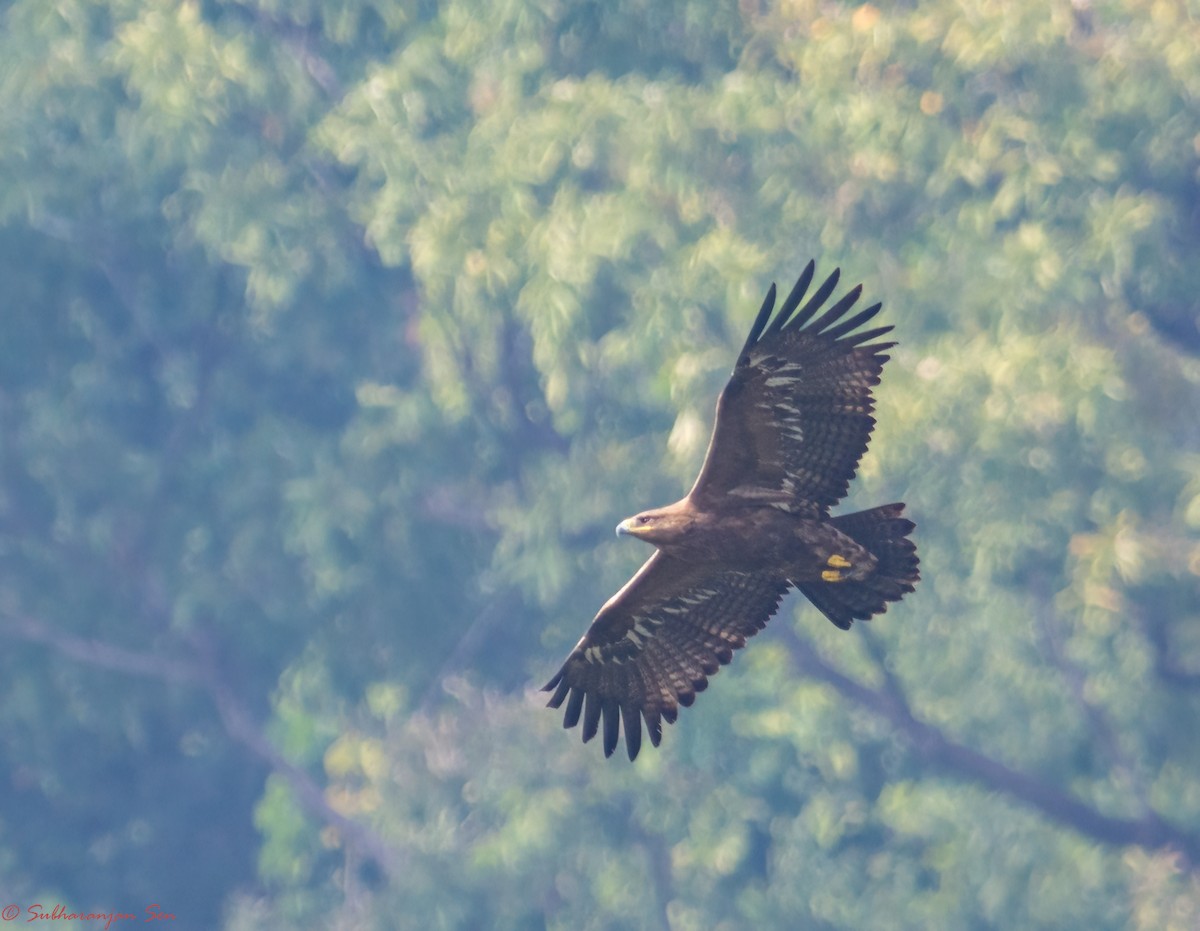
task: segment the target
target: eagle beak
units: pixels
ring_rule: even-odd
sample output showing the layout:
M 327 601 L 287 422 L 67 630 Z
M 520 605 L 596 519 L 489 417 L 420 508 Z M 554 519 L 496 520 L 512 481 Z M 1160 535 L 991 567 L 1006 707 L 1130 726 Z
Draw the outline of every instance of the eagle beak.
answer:
M 632 518 L 627 518 L 618 524 L 615 531 L 617 536 L 628 535 L 633 535 L 632 524 Z

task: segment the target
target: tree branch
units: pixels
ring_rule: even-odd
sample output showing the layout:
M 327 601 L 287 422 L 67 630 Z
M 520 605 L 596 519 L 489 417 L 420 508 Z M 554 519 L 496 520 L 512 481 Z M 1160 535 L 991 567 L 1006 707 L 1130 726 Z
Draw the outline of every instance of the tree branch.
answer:
M 154 654 L 128 650 L 93 638 L 86 638 L 69 634 L 27 616 L 16 616 L 5 614 L 0 626 L 0 635 L 11 639 L 48 646 L 57 653 L 84 664 L 136 676 L 175 682 L 202 682 L 201 672 L 195 664 Z
M 1139 819 L 1125 819 L 1108 816 L 1036 777 L 1016 770 L 973 749 L 949 739 L 937 728 L 916 718 L 907 707 L 887 690 L 878 691 L 853 680 L 826 662 L 810 643 L 785 626 L 784 640 L 799 671 L 809 677 L 827 684 L 841 695 L 891 723 L 909 742 L 926 761 L 960 777 L 1004 794 L 1039 811 L 1053 821 L 1106 844 L 1181 850 L 1192 863 L 1200 863 L 1200 836 L 1181 830 L 1152 812 Z
M 100 640 L 72 635 L 30 617 L 6 615 L 0 621 L 0 637 L 43 645 L 60 654 L 83 664 L 131 675 L 173 683 L 190 683 L 202 687 L 212 698 L 228 736 L 245 747 L 287 781 L 300 803 L 310 814 L 339 832 L 348 846 L 359 849 L 389 875 L 395 875 L 403 866 L 405 858 L 368 827 L 341 814 L 329 804 L 321 787 L 308 773 L 285 758 L 269 740 L 247 710 L 210 664 L 189 660 L 170 659 L 151 652 L 132 651 Z
M 350 847 L 359 849 L 376 862 L 388 876 L 395 876 L 403 866 L 403 857 L 370 828 L 341 814 L 329 804 L 321 787 L 302 769 L 285 758 L 253 721 L 243 705 L 237 700 L 225 683 L 215 679 L 207 684 L 228 734 L 268 764 L 272 770 L 287 781 L 303 807 L 330 826 L 336 828 Z
M 1045 586 L 1038 585 L 1035 614 L 1038 634 L 1044 653 L 1066 683 L 1075 703 L 1112 765 L 1132 786 L 1143 816 L 1153 816 L 1149 789 L 1133 759 L 1124 750 L 1115 727 L 1104 709 L 1086 696 L 1086 673 L 1069 659 L 1064 644 L 1064 638 L 1053 614 L 1047 607 L 1050 602 Z

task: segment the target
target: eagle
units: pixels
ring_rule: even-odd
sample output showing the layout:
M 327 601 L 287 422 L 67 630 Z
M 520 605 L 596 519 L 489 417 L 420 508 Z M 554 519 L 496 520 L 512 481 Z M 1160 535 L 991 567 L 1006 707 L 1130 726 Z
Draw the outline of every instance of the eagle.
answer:
M 777 288 L 772 283 L 717 404 L 715 425 L 702 468 L 687 496 L 674 504 L 640 513 L 621 522 L 615 530 L 654 545 L 657 551 L 605 605 L 543 691 L 552 692 L 548 707 L 565 706 L 564 727 L 572 728 L 582 719 L 582 741 L 591 741 L 603 724 L 603 750 L 611 757 L 623 726 L 628 757 L 635 760 L 641 747 L 643 720 L 652 745 L 659 746 L 663 721 L 674 723 L 680 706 L 688 707 L 714 674 L 775 614 L 787 591 L 796 587 L 837 627 L 848 630 L 854 620 L 867 620 L 912 591 L 919 577 L 916 547 L 908 537 L 916 525 L 903 516 L 903 502 L 833 517 L 829 509 L 846 495 L 875 425 L 873 392 L 894 341 L 879 342 L 892 326 L 859 329 L 878 315 L 880 302 L 847 317 L 862 293 L 858 284 L 817 317 L 840 281 L 837 268 L 801 307 L 814 276 L 815 263 L 810 261 L 773 319 Z

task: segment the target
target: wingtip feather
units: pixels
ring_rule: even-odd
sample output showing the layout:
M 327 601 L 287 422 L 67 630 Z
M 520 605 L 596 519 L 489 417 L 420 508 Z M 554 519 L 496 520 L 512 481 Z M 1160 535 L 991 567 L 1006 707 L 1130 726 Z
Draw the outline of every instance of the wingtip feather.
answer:
M 637 756 L 640 750 L 642 733 L 641 726 L 641 718 L 636 707 L 629 705 L 621 705 L 621 715 L 625 736 L 626 747 L 629 759 L 633 761 Z
M 593 691 L 587 691 L 586 696 L 581 737 L 584 743 L 588 742 L 597 734 L 601 713 L 601 704 Z
M 556 689 L 554 693 L 547 703 L 547 707 L 554 708 L 558 708 L 564 699 L 570 687 L 568 682 L 566 681 L 562 669 L 550 681 L 547 685 L 542 688 L 543 693 Z
M 768 334 L 778 332 L 785 325 L 803 297 L 812 281 L 815 271 L 815 261 L 810 259 L 767 331 Z
M 836 338 L 836 334 L 825 329 L 845 314 L 858 300 L 862 291 L 862 285 L 858 284 L 848 291 L 808 328 L 809 332 L 818 333 L 831 338 Z
M 620 712 L 619 707 L 614 699 L 603 702 L 603 745 L 605 758 L 610 757 L 614 751 L 618 741 L 619 732 Z
M 658 710 L 654 708 L 643 708 L 643 714 L 646 724 L 646 729 L 653 747 L 658 747 L 660 743 L 662 735 L 662 727 L 661 716 Z
M 747 339 L 739 355 L 739 361 L 756 344 L 764 329 L 774 307 L 776 298 L 776 285 L 774 281 L 770 286 L 751 329 Z
M 568 729 L 574 727 L 578 722 L 583 705 L 584 695 L 584 691 L 579 688 L 574 688 L 571 692 L 564 715 L 563 727 Z
M 788 330 L 797 329 L 805 325 L 820 308 L 837 286 L 840 276 L 840 268 L 835 268 L 829 276 L 787 326 Z

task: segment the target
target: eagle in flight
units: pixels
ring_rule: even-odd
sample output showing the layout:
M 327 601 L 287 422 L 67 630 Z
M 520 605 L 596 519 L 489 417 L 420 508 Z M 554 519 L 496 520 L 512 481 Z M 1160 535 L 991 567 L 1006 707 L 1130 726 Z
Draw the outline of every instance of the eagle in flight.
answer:
M 713 674 L 775 614 L 784 595 L 794 586 L 840 629 L 878 614 L 912 590 L 919 577 L 915 545 L 907 538 L 915 524 L 903 517 L 903 502 L 831 518 L 829 509 L 846 495 L 875 424 L 872 392 L 894 342 L 877 342 L 892 326 L 860 330 L 881 309 L 879 302 L 847 318 L 862 289 L 858 285 L 816 318 L 838 283 L 837 269 L 800 308 L 816 268 L 811 261 L 772 320 L 777 291 L 772 284 L 717 405 L 716 422 L 702 469 L 686 498 L 621 521 L 616 531 L 654 544 L 656 551 L 627 584 L 606 603 L 544 691 L 552 692 L 549 707 L 565 706 L 564 728 L 583 722 L 582 738 L 587 743 L 603 725 L 604 755 L 612 755 L 623 723 L 628 758 L 635 759 L 641 746 L 643 720 L 652 745 L 660 744 L 663 721 L 674 723 L 680 706 L 690 706 Z

